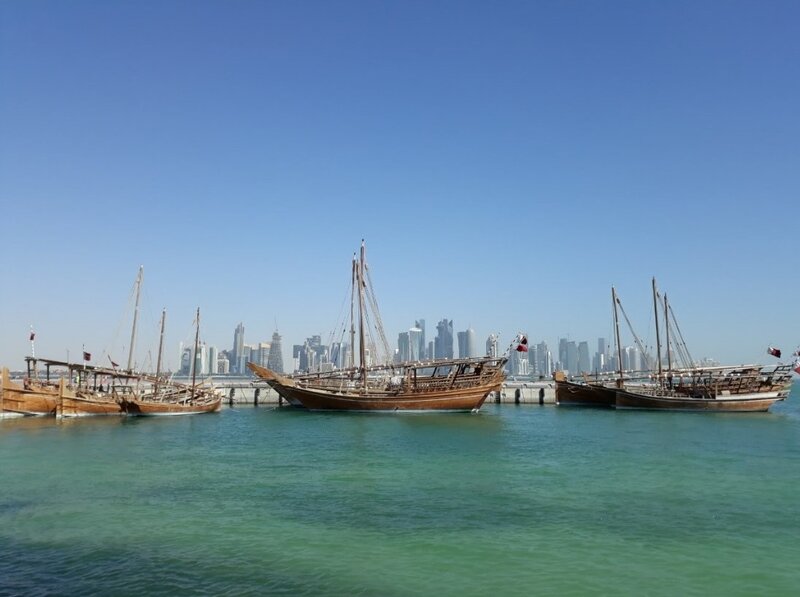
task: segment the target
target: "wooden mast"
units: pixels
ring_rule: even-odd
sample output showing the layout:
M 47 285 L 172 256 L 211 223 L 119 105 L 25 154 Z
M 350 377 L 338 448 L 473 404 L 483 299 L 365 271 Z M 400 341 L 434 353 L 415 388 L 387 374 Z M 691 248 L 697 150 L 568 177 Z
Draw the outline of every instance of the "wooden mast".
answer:
M 135 305 L 133 322 L 129 350 L 129 354 L 127 366 L 128 371 L 132 371 L 133 356 L 135 348 L 136 335 L 141 284 L 143 277 L 143 264 L 139 269 L 135 285 L 136 285 Z
M 365 245 L 363 238 L 360 253 L 360 261 L 358 269 L 359 311 L 359 330 L 360 356 L 361 377 L 363 388 L 366 389 L 367 374 L 366 367 L 365 327 L 365 321 L 364 281 Z
M 671 359 L 669 325 L 669 315 L 667 294 L 665 292 L 664 299 L 664 307 L 666 351 L 667 355 L 667 377 L 671 388 L 672 385 L 672 377 L 671 372 L 672 364 Z
M 156 378 L 154 391 L 154 395 L 157 396 L 158 390 L 158 385 L 160 376 L 162 359 L 163 347 L 164 332 L 165 326 L 165 319 L 166 309 L 162 309 L 162 313 L 160 329 L 160 337 L 158 353 L 157 359 Z
M 196 314 L 196 333 L 194 349 L 192 361 L 192 383 L 191 396 L 193 400 L 195 396 L 196 375 L 196 371 L 197 353 L 199 345 L 199 333 L 200 311 L 198 306 Z
M 615 289 L 612 285 L 612 297 L 615 331 L 617 348 L 618 368 L 617 388 L 621 388 L 623 387 L 622 350 L 620 338 L 618 313 L 617 308 L 618 298 L 617 298 Z
M 352 262 L 352 286 L 351 291 L 350 336 L 350 360 L 349 367 L 355 369 L 355 331 L 354 308 L 356 287 L 357 275 L 357 262 L 355 253 L 354 252 Z
M 657 366 L 659 385 L 663 387 L 662 370 L 661 351 L 660 336 L 658 319 L 658 307 L 656 281 L 653 276 L 652 281 L 654 312 L 656 338 L 657 360 Z

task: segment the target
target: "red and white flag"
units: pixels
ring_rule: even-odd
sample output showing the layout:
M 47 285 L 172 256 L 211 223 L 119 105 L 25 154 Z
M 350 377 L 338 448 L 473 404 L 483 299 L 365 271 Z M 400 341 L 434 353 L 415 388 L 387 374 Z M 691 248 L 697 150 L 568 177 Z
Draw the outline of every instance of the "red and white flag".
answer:
M 525 335 L 520 335 L 519 337 L 518 344 L 516 348 L 516 351 L 521 352 L 528 352 L 528 341 Z
M 780 349 L 769 346 L 767 352 L 771 355 L 777 357 L 775 358 L 780 358 L 782 353 Z
M 794 371 L 799 374 L 800 374 L 800 357 L 799 357 L 795 360 L 794 365 Z

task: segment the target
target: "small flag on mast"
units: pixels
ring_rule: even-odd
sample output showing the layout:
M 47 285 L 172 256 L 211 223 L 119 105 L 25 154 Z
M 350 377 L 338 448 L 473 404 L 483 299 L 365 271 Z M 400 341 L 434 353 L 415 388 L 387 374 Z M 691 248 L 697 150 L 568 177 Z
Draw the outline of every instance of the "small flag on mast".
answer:
M 33 342 L 35 338 L 35 332 L 31 329 L 29 337 L 29 341 Z
M 83 353 L 83 357 L 84 361 L 90 361 L 91 359 L 91 353 L 88 352 L 84 350 Z
M 769 347 L 768 348 L 768 354 L 769 354 L 776 357 L 776 358 L 780 358 L 782 353 L 780 349 L 771 346 Z

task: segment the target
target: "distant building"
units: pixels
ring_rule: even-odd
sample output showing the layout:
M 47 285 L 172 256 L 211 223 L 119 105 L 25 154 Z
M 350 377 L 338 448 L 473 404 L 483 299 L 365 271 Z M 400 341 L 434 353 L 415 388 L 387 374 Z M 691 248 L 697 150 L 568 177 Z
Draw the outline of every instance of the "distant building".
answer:
M 494 358 L 498 357 L 498 336 L 495 334 L 490 334 L 486 342 L 486 355 Z
M 235 373 L 239 375 L 245 375 L 249 374 L 249 370 L 246 363 L 252 359 L 252 352 L 254 347 L 248 344 L 243 344 L 240 352 L 238 356 L 237 365 Z
M 459 358 L 472 358 L 478 356 L 477 351 L 476 335 L 474 330 L 471 327 L 463 332 L 458 332 L 458 344 Z
M 437 325 L 437 335 L 434 342 L 434 357 L 437 359 L 453 359 L 453 321 L 443 318 Z
M 409 332 L 401 332 L 398 336 L 398 341 L 397 362 L 404 362 L 410 360 L 409 339 Z
M 233 346 L 231 351 L 232 355 L 232 373 L 242 373 L 240 366 L 244 352 L 244 334 L 245 330 L 242 322 L 240 322 L 235 329 Z
M 181 351 L 179 374 L 184 375 L 189 375 L 191 371 L 192 355 L 193 349 L 188 347 L 183 347 Z
M 576 373 L 591 372 L 591 366 L 589 354 L 589 346 L 587 341 L 581 341 L 578 346 L 578 361 Z
M 266 367 L 268 363 L 269 353 L 271 348 L 271 344 L 264 342 L 260 342 L 257 347 L 255 358 L 254 362 L 262 367 Z
M 424 330 L 416 326 L 411 328 L 410 328 L 408 332 L 409 351 L 408 360 L 414 362 L 419 361 L 424 359 Z
M 513 350 L 510 354 L 508 363 L 506 365 L 509 374 L 515 377 L 528 377 L 530 374 L 530 369 L 528 357 L 528 353 L 526 352 Z
M 276 329 L 273 334 L 268 357 L 268 368 L 275 372 L 280 373 L 284 373 L 283 365 L 283 361 L 281 343 L 281 337 Z
M 213 346 L 207 346 L 207 371 L 204 373 L 208 374 L 213 375 L 217 373 L 217 367 L 218 355 L 217 348 Z
M 554 371 L 554 365 L 552 355 L 546 342 L 541 342 L 536 346 L 537 366 L 536 365 L 537 375 L 545 377 L 551 377 Z
M 457 331 L 458 353 L 458 358 L 468 358 L 466 331 L 458 332 Z
M 415 321 L 414 328 L 419 329 L 420 333 L 418 351 L 418 360 L 424 360 L 432 357 L 430 354 L 427 354 L 427 350 L 425 328 L 425 319 L 420 319 Z
M 330 349 L 329 361 L 332 367 L 336 369 L 340 369 L 344 368 L 344 344 L 340 342 L 335 342 L 331 344 Z
M 194 354 L 194 368 L 189 370 L 189 374 L 192 374 L 196 376 L 206 375 L 208 372 L 206 344 L 202 343 L 198 346 L 198 350 Z M 195 352 L 192 348 L 190 352 Z

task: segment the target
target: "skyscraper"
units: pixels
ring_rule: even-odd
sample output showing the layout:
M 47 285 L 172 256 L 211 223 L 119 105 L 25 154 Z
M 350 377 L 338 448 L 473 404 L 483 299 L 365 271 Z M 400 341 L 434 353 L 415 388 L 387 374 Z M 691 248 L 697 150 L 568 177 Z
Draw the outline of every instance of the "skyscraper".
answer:
M 558 361 L 558 367 L 561 369 L 569 369 L 568 361 L 567 348 L 568 340 L 564 338 L 559 338 Z
M 398 362 L 405 362 L 410 360 L 409 339 L 409 332 L 401 332 L 398 336 Z
M 240 365 L 242 358 L 244 355 L 244 325 L 240 322 L 235 329 L 233 346 L 232 351 L 233 359 L 231 365 L 232 373 L 243 373 L 240 369 Z
M 210 345 L 207 350 L 208 358 L 208 374 L 214 375 L 218 373 L 217 368 L 217 362 L 218 356 L 216 347 Z
M 528 352 L 520 351 L 511 351 L 508 362 L 506 366 L 511 375 L 519 377 L 527 377 L 529 374 L 529 367 Z
M 546 377 L 550 377 L 553 372 L 553 367 L 552 356 L 549 350 L 549 348 L 546 342 L 542 342 L 537 345 L 536 356 L 537 354 L 537 374 Z
M 408 332 L 408 340 L 409 344 L 408 355 L 408 360 L 416 362 L 422 360 L 424 357 L 424 330 L 423 330 L 415 325 L 415 327 L 410 328 Z
M 268 357 L 268 368 L 279 373 L 283 373 L 283 363 L 281 343 L 281 337 L 276 329 L 273 334 Z
M 424 360 L 431 357 L 431 355 L 427 354 L 426 344 L 425 325 L 425 319 L 420 319 L 415 321 L 414 327 L 419 329 L 421 332 L 419 342 L 418 355 L 419 353 L 418 360 Z
M 490 334 L 486 342 L 486 355 L 492 357 L 498 357 L 498 337 L 494 334 Z
M 590 372 L 590 364 L 589 349 L 588 342 L 583 341 L 578 344 L 578 364 L 577 369 L 575 373 Z
M 578 374 L 578 349 L 575 341 L 566 341 L 566 370 L 572 375 Z
M 439 359 L 443 358 L 448 359 L 453 359 L 453 321 L 443 318 L 437 325 L 437 335 L 435 339 L 435 358 Z
M 457 332 L 458 354 L 458 358 L 468 358 L 467 348 L 467 344 L 466 331 Z
M 459 358 L 471 358 L 478 357 L 475 332 L 471 327 L 464 331 L 457 333 Z

